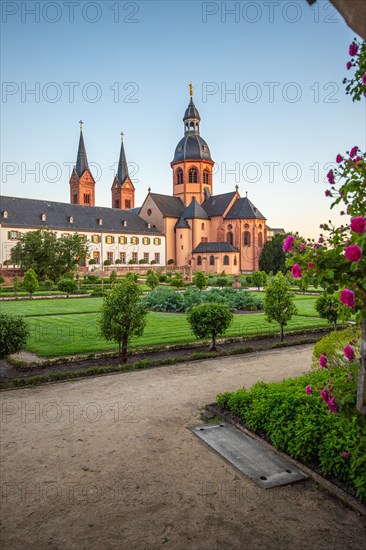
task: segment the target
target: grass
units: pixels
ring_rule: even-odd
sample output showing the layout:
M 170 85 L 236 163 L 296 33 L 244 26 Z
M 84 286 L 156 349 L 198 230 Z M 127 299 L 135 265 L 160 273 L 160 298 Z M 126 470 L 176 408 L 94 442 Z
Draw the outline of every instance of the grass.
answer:
M 103 351 L 115 351 L 118 347 L 112 342 L 107 342 L 98 335 L 97 320 L 102 298 L 71 298 L 58 300 L 5 302 L 1 304 L 1 313 L 17 314 L 25 316 L 32 332 L 27 345 L 27 350 L 44 357 Z M 196 341 L 183 314 L 176 314 L 149 312 L 147 319 L 147 324 L 143 336 L 132 340 L 131 348 L 159 345 L 164 345 Z M 248 337 L 256 335 L 275 335 L 278 331 L 278 326 L 275 322 L 271 324 L 266 321 L 263 313 L 256 313 L 248 315 L 235 315 L 232 325 L 225 335 L 229 337 Z M 287 330 L 301 330 L 325 327 L 326 322 L 310 314 L 316 314 L 313 308 L 315 299 L 309 296 L 296 298 L 296 302 L 299 312 L 289 323 Z

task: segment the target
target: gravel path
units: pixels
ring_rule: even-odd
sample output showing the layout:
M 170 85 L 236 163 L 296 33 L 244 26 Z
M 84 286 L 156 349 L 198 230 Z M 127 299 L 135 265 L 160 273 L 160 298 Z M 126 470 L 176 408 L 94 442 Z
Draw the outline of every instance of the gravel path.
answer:
M 148 549 L 163 548 L 209 550 L 304 549 L 362 549 L 366 538 L 366 526 L 363 518 L 321 489 L 311 480 L 290 486 L 265 491 L 260 489 L 200 442 L 189 430 L 189 426 L 200 423 L 200 412 L 205 403 L 213 402 L 218 392 L 251 385 L 258 380 L 270 381 L 301 374 L 310 364 L 312 345 L 257 353 L 249 356 L 237 356 L 31 388 L 2 392 L 1 445 L 2 499 L 1 543 L 3 549 Z

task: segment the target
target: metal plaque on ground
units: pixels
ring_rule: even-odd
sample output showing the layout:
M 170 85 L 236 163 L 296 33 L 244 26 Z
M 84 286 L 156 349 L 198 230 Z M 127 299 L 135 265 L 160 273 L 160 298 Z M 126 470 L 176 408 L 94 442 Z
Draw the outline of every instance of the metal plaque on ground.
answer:
M 218 424 L 210 424 L 193 427 L 191 429 L 198 437 L 248 477 L 254 481 L 260 488 L 271 488 L 277 486 L 290 484 L 294 482 L 301 481 L 309 477 L 291 463 L 281 456 L 231 425 L 224 422 Z

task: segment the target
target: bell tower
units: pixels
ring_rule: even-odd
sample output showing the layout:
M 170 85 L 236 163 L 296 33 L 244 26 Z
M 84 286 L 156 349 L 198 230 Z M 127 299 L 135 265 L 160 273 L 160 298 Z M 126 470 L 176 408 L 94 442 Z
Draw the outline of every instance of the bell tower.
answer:
M 124 146 L 124 134 L 121 132 L 121 145 L 117 173 L 115 176 L 111 189 L 112 197 L 112 208 L 127 209 L 134 208 L 135 202 L 135 189 L 130 178 L 128 171 L 128 166 Z
M 83 135 L 83 122 L 80 120 L 80 134 L 76 165 L 74 167 L 69 181 L 70 189 L 70 203 L 75 204 L 79 204 L 89 206 L 95 206 L 95 181 L 89 169 L 85 145 Z
M 190 101 L 183 118 L 184 126 L 184 136 L 177 145 L 171 166 L 173 171 L 173 195 L 180 198 L 186 205 L 190 204 L 194 197 L 200 205 L 205 200 L 205 193 L 213 194 L 212 175 L 213 162 L 208 145 L 200 135 L 200 123 L 201 119 L 198 111 L 193 101 L 193 87 L 190 83 Z

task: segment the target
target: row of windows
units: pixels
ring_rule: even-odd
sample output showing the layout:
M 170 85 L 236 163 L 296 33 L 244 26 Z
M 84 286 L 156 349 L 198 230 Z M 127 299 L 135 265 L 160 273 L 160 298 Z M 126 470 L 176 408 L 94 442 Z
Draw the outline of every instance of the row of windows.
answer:
M 126 209 L 130 209 L 131 207 L 131 200 L 129 199 L 125 199 L 124 204 L 124 208 Z M 120 207 L 120 201 L 119 199 L 115 199 L 114 202 L 114 208 L 119 209 Z
M 107 244 L 114 244 L 116 241 L 116 237 L 109 235 L 104 237 Z M 136 245 L 140 243 L 140 238 L 134 236 L 130 238 L 130 244 Z M 128 238 L 124 236 L 120 236 L 118 239 L 119 244 L 128 244 Z M 151 238 L 147 237 L 143 237 L 141 240 L 142 244 L 147 245 L 151 245 Z M 101 238 L 99 235 L 92 235 L 92 242 L 99 243 Z M 161 245 L 161 238 L 153 238 L 152 240 L 154 245 Z
M 115 263 L 126 264 L 130 261 L 137 263 L 141 260 L 144 260 L 144 262 L 149 263 L 150 261 L 150 257 L 149 253 L 144 253 L 140 259 L 137 252 L 133 252 L 127 255 L 126 252 L 120 252 L 119 257 L 115 256 L 113 252 L 107 252 L 106 259 L 113 264 Z M 93 253 L 93 258 L 97 264 L 100 264 L 100 253 L 97 251 Z M 154 262 L 158 264 L 160 263 L 160 253 L 154 253 L 153 258 Z
M 251 235 L 249 231 L 245 231 L 243 234 L 243 246 L 250 247 L 251 245 Z M 229 244 L 233 245 L 234 244 L 234 240 L 233 233 L 228 231 L 226 239 Z M 263 246 L 263 237 L 262 233 L 258 233 L 258 245 L 261 249 Z
M 230 265 L 230 259 L 228 255 L 225 255 L 223 259 L 223 265 L 227 266 Z M 215 264 L 215 257 L 214 255 L 210 255 L 209 260 L 209 264 L 210 266 L 214 266 Z M 197 264 L 198 266 L 202 266 L 202 256 L 198 255 L 200 256 L 197 256 Z M 237 265 L 237 259 L 235 255 L 234 260 L 234 265 Z M 206 259 L 205 257 L 204 260 Z
M 189 169 L 188 175 L 188 179 L 189 183 L 199 183 L 199 173 L 197 167 L 193 167 Z M 177 184 L 183 184 L 184 182 L 184 176 L 182 168 L 178 168 L 176 172 L 176 180 Z M 208 185 L 209 181 L 209 171 L 204 169 L 203 174 L 203 183 Z

